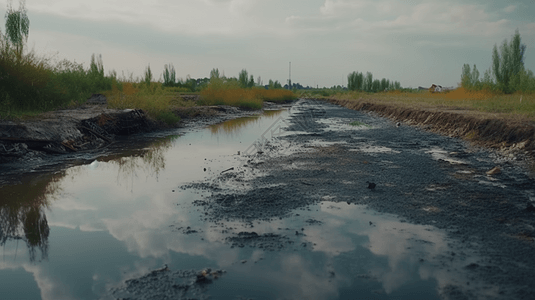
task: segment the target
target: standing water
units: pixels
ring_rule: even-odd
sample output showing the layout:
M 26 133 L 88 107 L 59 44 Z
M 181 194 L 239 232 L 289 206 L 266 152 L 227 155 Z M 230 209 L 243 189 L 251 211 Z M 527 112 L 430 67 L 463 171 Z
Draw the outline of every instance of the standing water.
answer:
M 219 277 L 198 291 L 195 297 L 210 296 L 214 299 L 354 299 L 415 299 L 438 299 L 437 288 L 462 279 L 444 270 L 435 270 L 433 260 L 448 251 L 445 233 L 429 226 L 414 225 L 398 220 L 394 215 L 378 214 L 361 206 L 330 202 L 327 197 L 323 202 L 299 210 L 290 217 L 254 222 L 254 231 L 259 235 L 277 232 L 285 246 L 278 249 L 245 246 L 232 242 L 231 234 L 250 230 L 252 224 L 229 220 L 217 226 L 203 219 L 203 211 L 193 203 L 209 195 L 198 190 L 178 189 L 186 183 L 206 181 L 236 165 L 238 151 L 244 152 L 274 122 L 289 115 L 287 110 L 267 112 L 260 116 L 232 120 L 196 131 L 155 140 L 150 146 L 99 158 L 90 164 L 72 167 L 56 173 L 23 176 L 20 183 L 0 188 L 0 237 L 2 256 L 0 267 L 0 289 L 3 299 L 86 299 L 136 297 L 127 289 L 122 288 L 126 282 L 143 282 L 142 278 L 152 271 L 166 266 L 168 270 L 224 270 Z M 169 290 L 162 292 L 160 287 L 143 283 L 138 297 L 164 295 L 169 296 Z M 173 296 L 179 299 L 184 291 Z

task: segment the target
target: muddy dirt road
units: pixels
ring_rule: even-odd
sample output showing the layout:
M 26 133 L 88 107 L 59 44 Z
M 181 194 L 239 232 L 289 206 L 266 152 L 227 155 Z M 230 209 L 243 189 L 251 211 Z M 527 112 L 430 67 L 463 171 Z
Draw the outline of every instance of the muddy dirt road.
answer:
M 535 183 L 520 156 L 504 157 L 453 138 L 445 137 L 370 114 L 315 100 L 300 100 L 290 106 L 275 106 L 255 112 L 216 107 L 178 128 L 120 137 L 100 149 L 51 154 L 29 147 L 0 171 L 0 292 L 16 299 L 326 299 L 532 299 L 535 292 Z M 14 141 L 5 144 L 10 155 Z
M 195 202 L 205 212 L 205 221 L 224 227 L 221 222 L 244 222 L 251 225 L 249 230 L 237 232 L 226 240 L 233 247 L 248 247 L 270 250 L 279 250 L 286 247 L 288 236 L 278 231 L 259 233 L 254 224 L 297 217 L 303 225 L 296 225 L 295 236 L 301 236 L 301 247 L 313 252 L 322 247 L 320 241 L 337 232 L 325 232 L 314 241 L 305 238 L 313 226 L 326 226 L 321 219 L 299 216 L 326 203 L 336 203 L 338 209 L 351 211 L 351 207 L 364 205 L 380 213 L 390 213 L 399 216 L 401 223 L 430 226 L 446 234 L 448 248 L 431 255 L 419 252 L 417 244 L 433 245 L 433 228 L 428 238 L 413 240 L 410 247 L 403 242 L 389 246 L 411 254 L 410 258 L 418 261 L 420 272 L 429 267 L 437 280 L 438 295 L 444 299 L 532 299 L 535 292 L 535 183 L 519 161 L 510 161 L 483 149 L 472 148 L 466 142 L 430 133 L 366 113 L 354 111 L 323 102 L 302 100 L 291 109 L 295 112 L 287 119 L 275 122 L 253 146 L 243 150 L 234 168 L 218 174 L 211 182 L 195 182 L 181 187 L 211 192 L 210 196 Z M 347 258 L 347 277 L 377 276 L 370 273 L 364 274 Z M 393 235 L 403 235 L 403 229 L 392 228 Z M 387 225 L 378 223 L 369 221 L 370 227 Z M 486 173 L 499 166 L 490 174 Z

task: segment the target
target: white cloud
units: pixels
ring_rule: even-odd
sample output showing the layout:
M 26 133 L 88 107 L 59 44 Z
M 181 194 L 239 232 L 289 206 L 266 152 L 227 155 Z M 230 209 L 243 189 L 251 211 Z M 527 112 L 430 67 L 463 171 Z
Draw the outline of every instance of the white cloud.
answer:
M 295 69 L 295 82 L 312 86 L 316 81 L 320 85 L 346 84 L 342 78 L 355 69 L 386 73 L 377 75 L 400 81 L 404 85 L 422 86 L 430 75 L 424 76 L 421 71 L 407 72 L 403 61 L 416 60 L 420 57 L 438 55 L 435 49 L 455 49 L 460 68 L 466 62 L 481 64 L 481 60 L 474 53 L 510 37 L 517 27 L 521 30 L 523 41 L 532 41 L 535 37 L 526 21 L 522 21 L 520 5 L 510 5 L 504 8 L 502 4 L 492 1 L 467 3 L 462 1 L 328 0 L 303 1 L 287 0 L 212 0 L 170 1 L 119 0 L 115 1 L 95 0 L 90 3 L 79 0 L 28 0 L 27 5 L 29 14 L 40 17 L 40 22 L 31 22 L 30 39 L 39 40 L 36 47 L 47 44 L 64 57 L 88 63 L 91 53 L 102 53 L 106 69 L 131 72 L 140 77 L 146 65 L 162 68 L 165 63 L 174 62 L 179 76 L 184 77 L 189 74 L 195 77 L 207 76 L 211 68 L 222 68 L 229 76 L 235 76 L 243 67 L 255 75 L 285 82 L 287 72 L 282 70 L 289 60 L 302 64 L 302 69 Z M 435 71 L 431 76 L 444 78 L 443 85 L 456 85 L 459 75 Z M 381 67 L 387 54 L 392 62 L 388 70 Z M 451 66 L 451 61 L 442 63 L 442 71 Z M 404 57 L 402 61 L 393 56 Z M 154 73 L 162 73 L 158 68 Z
M 511 13 L 515 11 L 517 7 L 516 5 L 510 5 L 505 8 L 503 10 L 508 13 Z

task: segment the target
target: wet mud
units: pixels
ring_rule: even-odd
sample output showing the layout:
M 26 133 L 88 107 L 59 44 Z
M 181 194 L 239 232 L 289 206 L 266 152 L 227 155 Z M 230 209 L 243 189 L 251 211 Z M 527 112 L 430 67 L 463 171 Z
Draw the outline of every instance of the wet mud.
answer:
M 214 270 L 207 268 L 199 271 L 195 270 L 184 270 L 172 271 L 166 266 L 160 269 L 154 270 L 143 276 L 125 281 L 124 285 L 110 289 L 109 294 L 105 297 L 108 299 L 152 299 L 156 300 L 175 299 L 197 299 L 201 300 L 210 298 L 207 294 L 207 286 L 225 274 L 226 270 Z
M 535 124 L 531 122 L 508 120 L 501 119 L 493 117 L 488 114 L 479 114 L 474 112 L 466 113 L 462 110 L 450 109 L 415 109 L 390 105 L 380 104 L 363 101 L 328 99 L 327 101 L 351 109 L 373 112 L 380 116 L 385 117 L 411 125 L 419 126 L 427 130 L 444 135 L 463 139 L 477 145 L 492 148 L 500 151 L 508 157 L 519 160 L 528 157 L 533 165 L 535 158 Z
M 194 204 L 203 209 L 201 219 L 228 231 L 230 235 L 225 241 L 232 247 L 262 248 L 272 251 L 286 249 L 307 249 L 311 251 L 320 246 L 316 243 L 301 242 L 313 228 L 324 226 L 322 220 L 314 218 L 312 213 L 326 205 L 344 210 L 354 206 L 362 206 L 377 212 L 398 215 L 401 223 L 428 226 L 446 232 L 449 249 L 433 257 L 419 258 L 422 265 L 432 264 L 434 269 L 453 274 L 459 280 L 437 287 L 441 299 L 527 299 L 535 294 L 535 217 L 533 206 L 535 199 L 535 183 L 524 163 L 513 158 L 475 146 L 465 141 L 428 132 L 418 128 L 398 124 L 373 114 L 348 109 L 329 103 L 311 100 L 300 100 L 288 120 L 279 120 L 283 134 L 261 139 L 251 148 L 236 157 L 234 169 L 216 175 L 210 180 L 182 185 L 183 190 L 199 190 L 204 196 Z M 261 224 L 275 223 L 283 219 L 294 219 L 295 227 L 266 229 Z M 246 224 L 247 230 L 229 230 L 228 222 L 239 222 Z M 407 251 L 419 243 L 433 245 L 432 241 L 417 238 Z M 355 268 L 353 276 L 375 277 L 370 273 L 358 274 Z M 375 221 L 369 221 L 369 227 L 382 226 Z M 499 171 L 488 172 L 498 167 Z

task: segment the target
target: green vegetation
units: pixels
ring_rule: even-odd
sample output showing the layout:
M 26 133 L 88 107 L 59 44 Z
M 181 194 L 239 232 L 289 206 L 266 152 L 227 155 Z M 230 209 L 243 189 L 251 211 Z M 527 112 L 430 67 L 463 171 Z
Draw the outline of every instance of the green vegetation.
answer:
M 229 78 L 221 76 L 218 69 L 212 69 L 210 81 L 201 92 L 201 97 L 200 104 L 205 105 L 229 105 L 236 106 L 247 109 L 261 109 L 263 101 L 268 101 L 282 103 L 294 100 L 298 97 L 292 91 L 280 89 L 268 89 L 259 86 L 255 86 L 252 74 L 249 81 L 247 72 L 245 69 L 241 71 L 238 78 Z
M 371 126 L 362 122 L 358 121 L 354 121 L 350 123 L 349 124 L 349 125 L 354 126 L 362 126 L 371 127 Z
M 0 104 L 0 118 L 16 118 L 25 115 L 34 115 L 44 111 L 84 104 L 93 93 L 102 93 L 107 97 L 109 108 L 137 108 L 142 109 L 155 119 L 173 125 L 180 120 L 173 112 L 177 107 L 200 105 L 226 104 L 251 109 L 261 109 L 263 101 L 285 102 L 297 98 L 291 91 L 281 90 L 278 81 L 270 85 L 270 90 L 257 86 L 252 75 L 249 75 L 245 69 L 239 74 L 239 79 L 220 76 L 218 68 L 211 71 L 211 78 L 193 79 L 188 77 L 185 81 L 177 78 L 175 69 L 172 64 L 165 65 L 163 75 L 163 83 L 154 81 L 154 76 L 149 64 L 145 70 L 143 78 L 134 79 L 131 74 L 129 79 L 125 78 L 118 79 L 115 70 L 105 75 L 102 56 L 93 54 L 89 68 L 85 69 L 83 65 L 65 60 L 54 63 L 51 59 L 39 56 L 32 51 L 25 53 L 24 48 L 29 30 L 29 20 L 22 0 L 19 9 L 15 10 L 9 6 L 6 15 L 6 35 L 0 34 Z M 202 92 L 202 98 L 198 103 L 182 100 L 180 94 Z M 259 76 L 258 85 L 262 81 Z
M 114 83 L 118 84 L 114 75 L 105 78 L 101 56 L 92 56 L 90 68 L 86 70 L 79 64 L 64 60 L 57 63 L 52 63 L 51 59 L 40 57 L 32 51 L 24 54 L 24 44 L 26 40 L 29 28 L 29 23 L 23 1 L 17 11 L 9 7 L 6 13 L 6 35 L 0 34 L 0 79 L 2 83 L 0 87 L 0 117 L 8 117 L 19 116 L 24 113 L 44 111 L 83 102 L 94 92 L 110 89 Z
M 492 53 L 492 66 L 484 74 L 481 80 L 479 78 L 479 72 L 475 64 L 472 71 L 469 64 L 464 64 L 461 76 L 461 84 L 463 88 L 472 91 L 477 91 L 484 90 L 509 94 L 516 93 L 535 93 L 535 77 L 532 71 L 524 68 L 524 56 L 527 46 L 521 43 L 520 33 L 517 29 L 510 42 L 504 39 L 499 51 L 497 45 L 494 46 Z
M 401 84 L 396 81 L 391 81 L 384 78 L 380 80 L 376 79 L 374 80 L 371 72 L 367 72 L 365 75 L 361 72 L 353 72 L 348 75 L 348 89 L 352 91 L 360 91 L 371 92 L 375 93 L 387 90 L 397 90 L 401 89 Z

